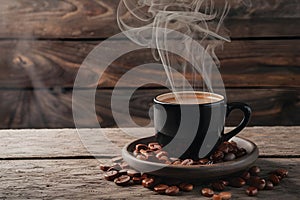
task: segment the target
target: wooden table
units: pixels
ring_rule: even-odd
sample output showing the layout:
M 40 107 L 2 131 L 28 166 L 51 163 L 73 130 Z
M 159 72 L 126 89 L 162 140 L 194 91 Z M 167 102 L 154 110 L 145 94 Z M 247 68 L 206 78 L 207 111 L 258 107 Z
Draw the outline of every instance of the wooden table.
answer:
M 162 196 L 140 186 L 126 187 L 118 187 L 113 183 L 104 180 L 102 172 L 98 168 L 100 162 L 105 162 L 120 152 L 109 149 L 106 142 L 102 142 L 101 147 L 103 151 L 97 153 L 97 160 L 91 155 L 82 143 L 75 129 L 60 129 L 58 130 L 4 130 L 0 131 L 0 199 L 22 199 L 26 198 L 35 199 L 142 199 L 182 199 L 186 198 L 193 199 L 208 199 L 199 194 L 200 187 L 196 187 L 193 192 L 185 193 L 178 197 Z M 261 191 L 257 197 L 257 199 L 300 199 L 300 172 L 299 168 L 300 162 L 300 127 L 252 127 L 244 130 L 240 135 L 253 141 L 258 145 L 260 152 L 260 157 L 257 161 L 257 165 L 261 166 L 264 173 L 280 167 L 285 168 L 289 170 L 289 177 L 285 179 L 281 184 L 271 191 Z M 133 137 L 125 134 L 120 129 L 81 129 L 87 133 L 99 133 L 102 131 L 116 146 L 121 147 L 126 143 L 132 141 Z M 230 188 L 233 194 L 233 199 L 256 199 L 256 198 L 246 196 L 244 192 L 245 188 L 241 189 L 236 189 Z M 153 129 L 127 129 L 142 135 L 152 133 Z M 98 143 L 92 140 L 91 144 L 97 145 Z

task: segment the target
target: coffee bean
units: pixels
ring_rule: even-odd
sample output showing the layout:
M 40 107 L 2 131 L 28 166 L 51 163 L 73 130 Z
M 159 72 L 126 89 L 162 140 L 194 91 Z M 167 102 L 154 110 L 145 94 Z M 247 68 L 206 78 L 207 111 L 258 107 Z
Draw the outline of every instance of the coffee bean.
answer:
M 103 164 L 100 165 L 100 170 L 105 171 L 107 171 L 110 167 L 111 169 L 111 166 Z
M 148 148 L 153 151 L 161 150 L 162 148 L 160 144 L 153 142 L 155 143 L 150 143 L 148 144 Z
M 148 146 L 144 144 L 137 144 L 135 147 L 135 151 L 136 149 L 139 153 L 140 151 L 141 150 L 147 150 L 148 148 Z
M 214 194 L 212 199 L 215 200 L 222 200 L 221 196 L 217 194 Z
M 214 191 L 212 189 L 208 188 L 202 188 L 201 193 L 203 196 L 208 197 L 212 197 L 214 195 Z
M 258 182 L 260 179 L 260 177 L 256 176 L 252 176 L 247 180 L 247 184 L 250 186 L 254 186 L 256 182 Z
M 125 169 L 122 169 L 120 170 L 119 171 L 119 175 L 127 175 L 127 171 L 129 170 Z
M 193 185 L 191 184 L 185 183 L 181 183 L 179 186 L 179 187 L 182 191 L 189 192 L 193 190 Z
M 127 170 L 127 175 L 131 177 L 141 177 L 141 173 L 135 170 L 129 169 L 131 170 Z
M 143 160 L 147 160 L 148 158 L 144 155 L 140 154 L 135 157 L 138 159 Z
M 162 157 L 162 156 L 166 156 L 167 158 L 168 154 L 166 151 L 160 151 L 156 154 L 156 158 L 158 158 L 158 159 Z
M 153 187 L 155 180 L 152 178 L 146 178 L 142 180 L 142 185 L 147 188 L 149 188 Z
M 219 191 L 223 191 L 225 188 L 224 184 L 222 183 L 224 182 L 219 181 L 217 182 L 215 182 L 211 184 L 212 188 L 215 190 Z
M 134 150 L 133 152 L 133 156 L 137 157 L 140 153 L 138 150 Z
M 110 171 L 109 171 L 104 174 L 104 178 L 109 181 L 111 181 L 118 177 L 119 175 L 118 171 L 114 170 Z
M 209 161 L 209 159 L 205 158 L 203 159 L 201 159 L 197 162 L 201 165 L 204 165 L 208 163 Z
M 165 191 L 165 194 L 172 196 L 177 195 L 179 192 L 179 188 L 176 186 L 172 186 L 168 187 Z
M 220 181 L 222 182 L 224 186 L 228 186 L 229 185 L 229 181 L 225 180 Z
M 277 185 L 280 183 L 280 180 L 277 175 L 273 174 L 272 173 L 269 177 L 269 179 L 273 184 L 274 185 L 276 186 Z
M 141 184 L 142 182 L 142 177 L 132 177 L 132 180 L 134 184 Z
M 170 163 L 173 165 L 181 165 L 181 160 L 176 160 Z
M 241 178 L 244 178 L 242 179 L 247 180 L 251 177 L 249 172 L 247 171 L 246 171 L 241 174 Z
M 111 166 L 107 171 L 111 171 L 114 170 L 118 171 L 122 169 L 123 168 L 119 165 L 121 164 L 115 164 Z
M 231 161 L 235 159 L 236 157 L 236 155 L 232 153 L 227 153 L 226 155 L 225 153 L 224 160 L 225 161 Z
M 225 154 L 229 153 L 229 145 L 231 144 L 223 143 L 218 147 L 218 150 L 223 152 Z
M 224 200 L 230 200 L 232 196 L 233 195 L 229 192 L 223 192 L 219 193 L 219 196 L 221 196 L 221 199 Z
M 248 170 L 251 175 L 253 176 L 257 176 L 260 172 L 261 171 L 259 167 L 257 166 L 253 166 Z
M 253 182 L 255 183 L 251 186 L 257 187 L 256 188 L 259 190 L 263 190 L 265 188 L 266 184 L 266 183 L 265 179 L 260 179 Z
M 287 177 L 288 173 L 289 172 L 285 169 L 280 168 L 280 169 L 275 170 L 274 173 L 278 176 L 282 177 L 283 178 Z
M 148 178 L 148 174 L 144 173 L 143 173 L 141 177 L 143 179 Z
M 251 186 L 246 189 L 246 194 L 249 196 L 256 196 L 258 193 L 258 189 L 255 187 Z
M 168 190 L 169 186 L 164 184 L 159 184 L 154 187 L 154 191 L 160 194 L 164 194 L 167 188 Z
M 234 141 L 230 141 L 230 144 L 235 147 L 237 147 L 237 143 Z
M 122 175 L 122 176 L 115 178 L 114 181 L 115 184 L 121 186 L 127 186 L 128 185 L 130 181 L 130 177 L 127 175 Z
M 239 177 L 238 177 L 231 179 L 229 182 L 229 184 L 230 186 L 239 188 L 245 185 L 246 184 L 245 180 Z
M 264 189 L 267 190 L 273 190 L 274 188 L 274 186 L 272 182 L 270 181 L 266 181 L 266 184 Z
M 224 157 L 224 153 L 221 151 L 217 150 L 217 151 L 213 153 L 210 157 L 211 160 L 215 161 L 219 161 L 223 159 Z
M 194 161 L 191 159 L 186 159 L 182 161 L 181 164 L 182 165 L 193 165 Z
M 237 158 L 241 157 L 247 154 L 247 152 L 244 148 L 240 148 L 240 150 L 239 148 L 235 154 Z

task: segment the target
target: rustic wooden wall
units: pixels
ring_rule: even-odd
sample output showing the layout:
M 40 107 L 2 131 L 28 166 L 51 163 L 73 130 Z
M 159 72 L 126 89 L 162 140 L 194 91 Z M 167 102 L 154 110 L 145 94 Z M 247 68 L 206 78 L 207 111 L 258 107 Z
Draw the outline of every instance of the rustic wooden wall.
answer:
M 103 40 L 119 32 L 116 22 L 116 8 L 119 0 L 1 0 L 0 9 L 0 128 L 25 128 L 34 127 L 39 128 L 74 127 L 72 116 L 72 88 L 78 68 L 84 59 L 93 48 Z M 231 32 L 232 43 L 225 44 L 223 51 L 217 52 L 221 62 L 221 71 L 225 84 L 229 101 L 242 101 L 250 104 L 254 112 L 250 125 L 300 125 L 300 26 L 300 0 L 252 0 L 253 5 L 249 9 L 237 3 L 241 0 L 232 0 L 233 4 L 232 9 L 226 21 L 226 25 Z M 106 73 L 105 77 L 100 81 L 96 95 L 96 107 L 102 127 L 111 127 L 115 126 L 110 109 L 110 97 L 114 85 L 119 77 L 128 70 L 139 64 L 147 63 L 153 60 L 149 51 L 144 50 L 123 56 L 115 61 Z M 148 123 L 148 109 L 151 105 L 152 98 L 167 89 L 156 85 L 146 85 L 135 93 L 130 104 L 132 117 L 137 123 L 144 125 Z M 239 119 L 239 113 L 234 113 L 227 125 L 235 125 Z M 120 92 L 125 94 L 128 89 L 134 85 L 124 85 Z M 159 73 L 150 70 L 144 73 Z

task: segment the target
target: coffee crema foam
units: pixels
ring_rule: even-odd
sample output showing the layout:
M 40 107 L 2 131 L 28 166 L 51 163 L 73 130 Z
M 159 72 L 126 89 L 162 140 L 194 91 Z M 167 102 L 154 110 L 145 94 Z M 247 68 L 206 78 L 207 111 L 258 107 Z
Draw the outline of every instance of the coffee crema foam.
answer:
M 166 103 L 175 104 L 205 104 L 214 103 L 222 100 L 225 98 L 222 96 L 217 94 L 205 92 L 195 92 L 188 93 L 182 92 L 184 93 L 168 93 L 160 95 L 156 98 L 158 101 Z

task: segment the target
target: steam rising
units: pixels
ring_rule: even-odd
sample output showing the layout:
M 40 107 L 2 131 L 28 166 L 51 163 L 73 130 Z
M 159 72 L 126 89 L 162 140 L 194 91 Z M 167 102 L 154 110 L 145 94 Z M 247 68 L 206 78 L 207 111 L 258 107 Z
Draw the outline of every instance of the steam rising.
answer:
M 171 68 L 181 69 L 185 76 L 189 70 L 196 78 L 195 73 L 200 72 L 203 80 L 202 87 L 209 92 L 213 92 L 213 88 L 211 83 L 212 69 L 205 59 L 205 55 L 209 54 L 213 59 L 214 63 L 219 67 L 219 61 L 214 51 L 217 46 L 221 46 L 225 42 L 230 42 L 229 33 L 223 26 L 224 19 L 229 12 L 230 6 L 227 0 L 218 1 L 216 6 L 214 0 L 121 0 L 118 9 L 118 23 L 121 30 L 126 31 L 130 30 L 131 34 L 125 33 L 132 41 L 142 46 L 154 48 L 153 54 L 156 59 L 161 61 L 164 67 L 165 71 L 173 92 L 177 90 Z M 174 40 L 178 45 L 182 45 L 182 51 L 186 54 L 193 55 L 191 59 L 197 63 L 192 69 L 189 69 L 187 61 L 180 60 L 168 52 L 161 50 L 164 49 L 170 40 Z M 171 38 L 172 32 L 177 31 L 188 36 L 184 38 Z M 203 50 L 192 48 L 191 44 L 196 39 L 205 50 L 203 54 Z M 191 84 L 195 88 L 200 87 L 194 77 Z M 186 86 L 182 82 L 182 90 L 185 90 Z M 149 37 L 143 37 L 140 35 L 145 35 L 145 31 Z M 163 29 L 164 31 L 158 31 Z

